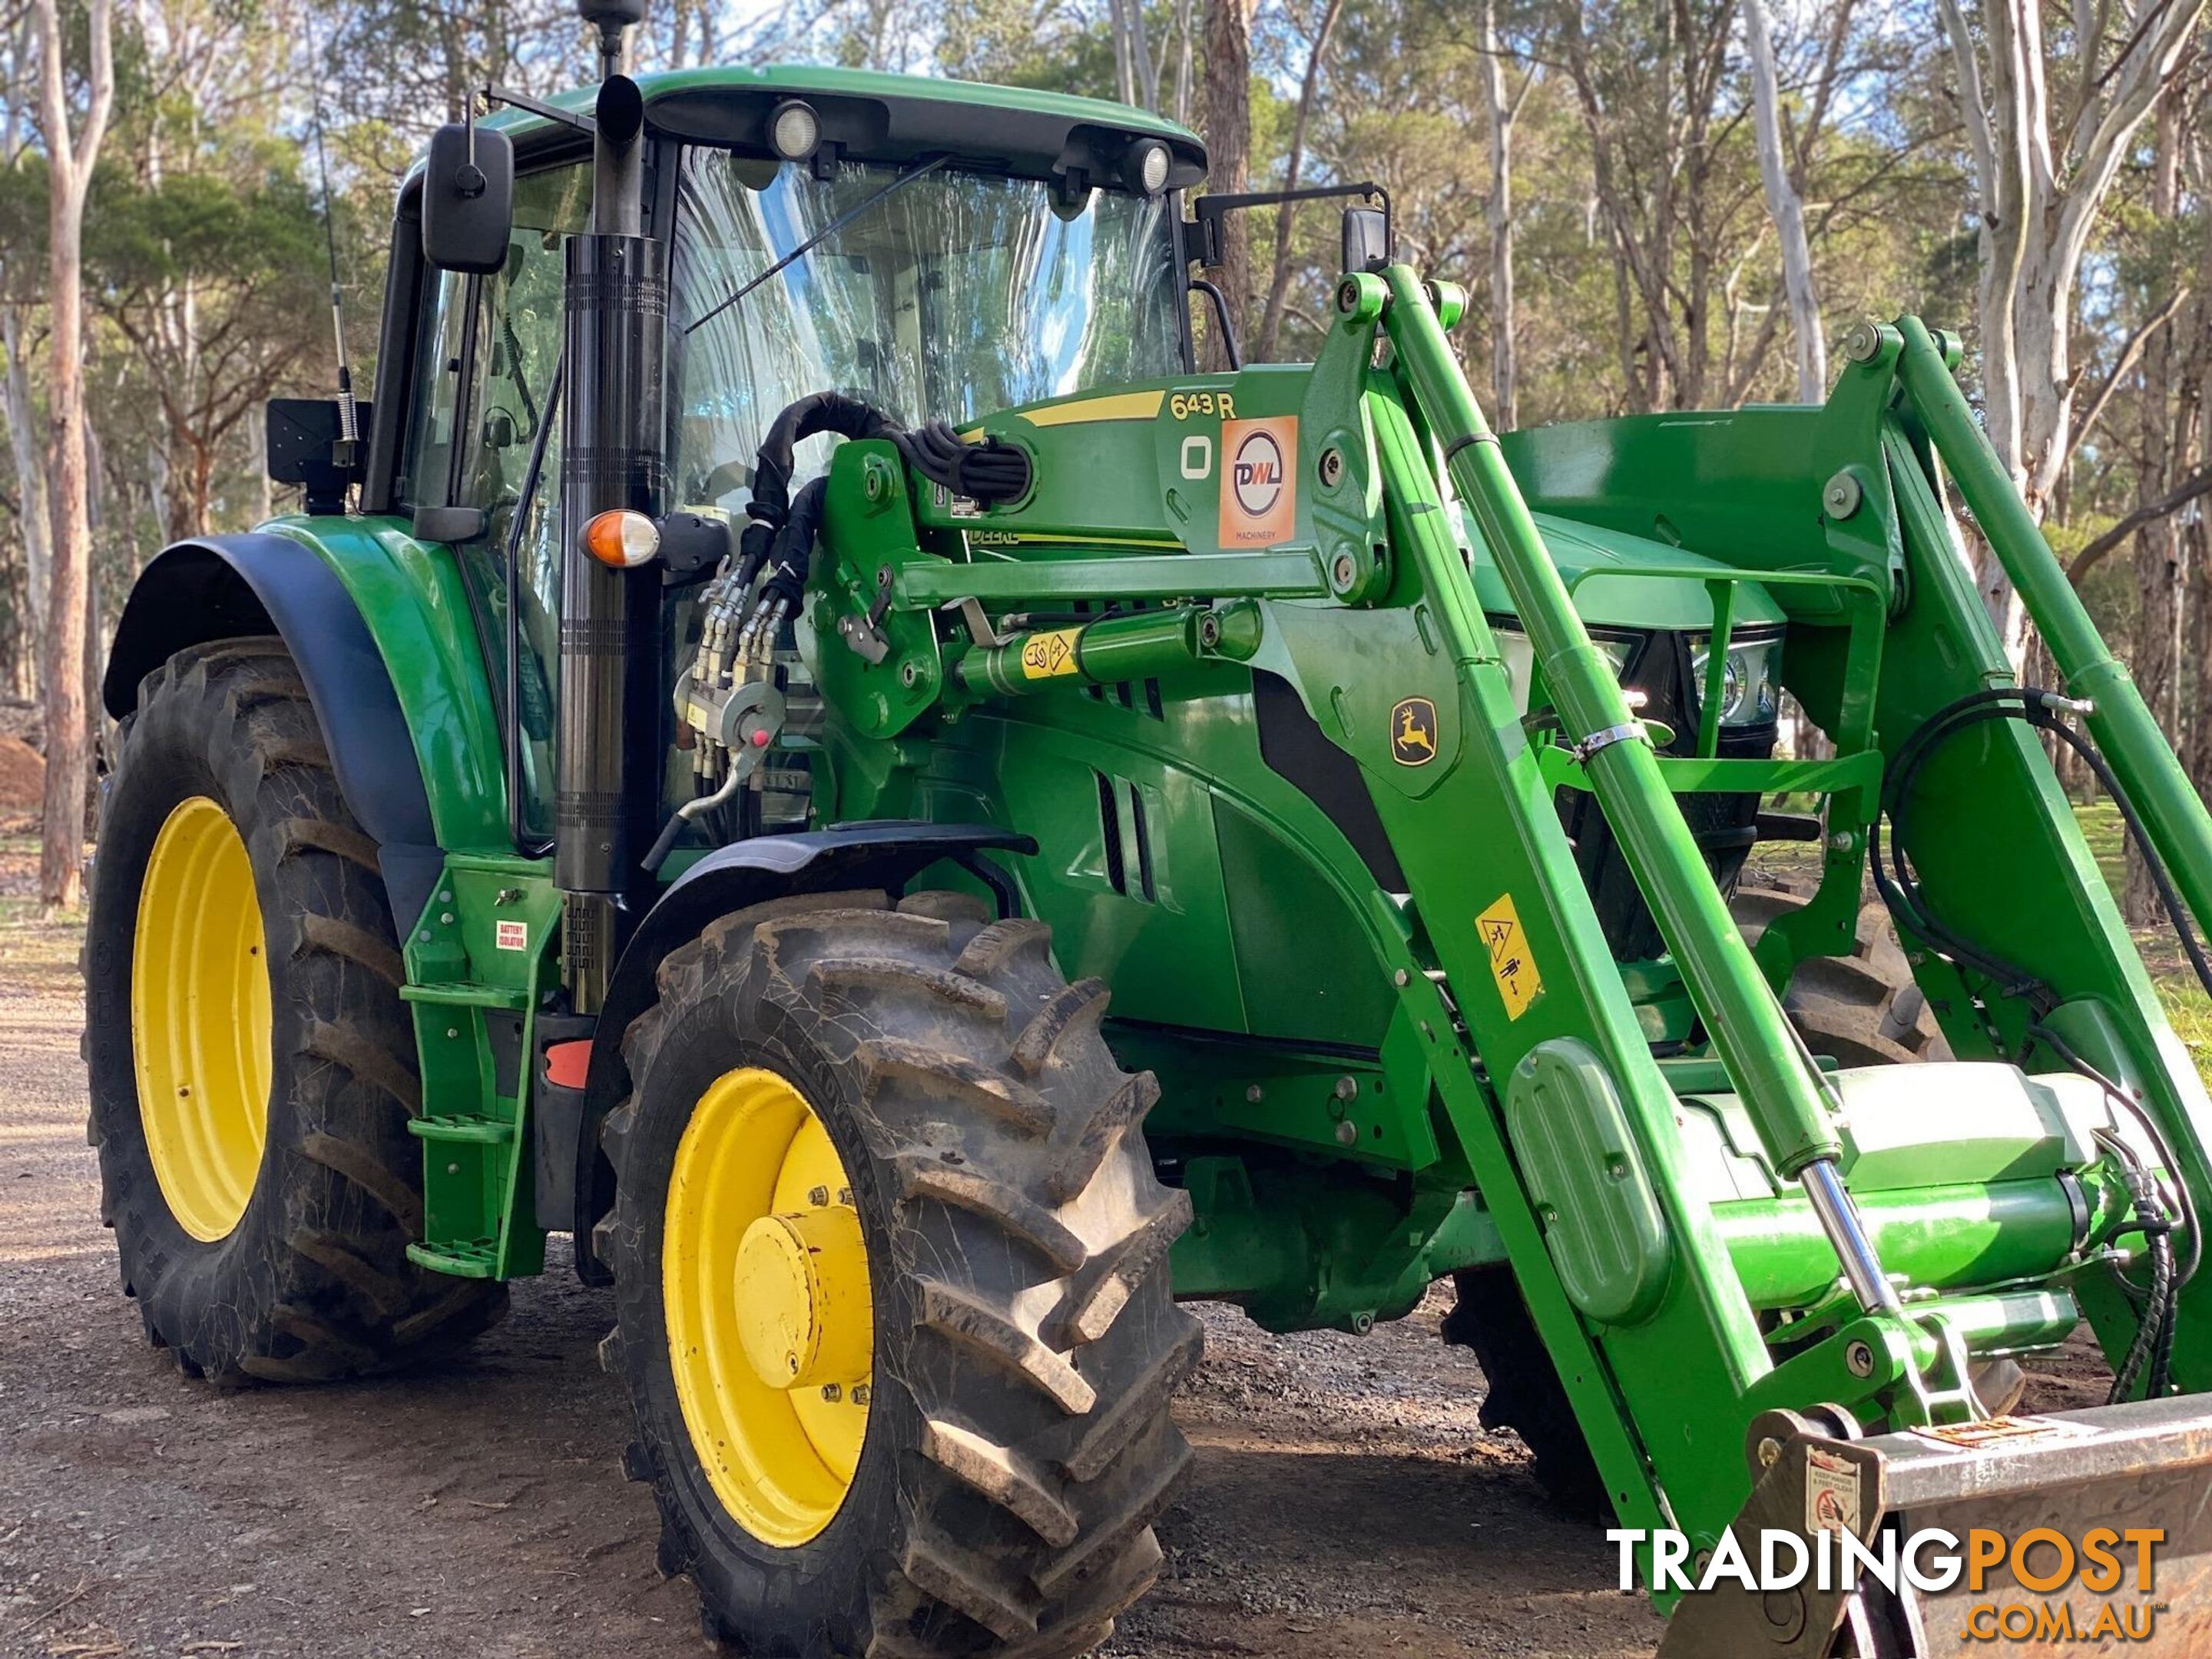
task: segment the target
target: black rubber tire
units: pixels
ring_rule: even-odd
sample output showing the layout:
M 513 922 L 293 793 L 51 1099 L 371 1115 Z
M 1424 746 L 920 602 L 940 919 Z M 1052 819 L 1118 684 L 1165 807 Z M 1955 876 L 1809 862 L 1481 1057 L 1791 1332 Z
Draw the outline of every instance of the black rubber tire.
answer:
M 602 1354 L 627 1384 L 639 1431 L 624 1469 L 653 1485 L 662 1522 L 661 1569 L 691 1576 L 702 1595 L 706 1630 L 759 1656 L 847 1654 L 873 1659 L 1057 1659 L 1089 1651 L 1157 1577 L 1163 1557 L 1150 1527 L 1190 1455 L 1168 1405 L 1200 1352 L 1197 1320 L 1172 1304 L 1164 1257 L 1191 1216 L 1188 1196 L 1157 1181 L 1140 1128 L 1158 1085 L 1119 1070 L 1098 1033 L 1108 992 L 1097 980 L 1066 985 L 1050 961 L 1048 930 L 1030 920 L 986 924 L 981 907 L 957 894 L 921 894 L 892 908 L 879 892 L 797 896 L 720 918 L 662 965 L 659 1003 L 632 1026 L 624 1048 L 634 1090 L 605 1127 L 618 1200 L 594 1237 L 615 1272 L 618 1322 Z M 850 1176 L 871 1266 L 877 1351 L 866 1437 L 851 1490 L 825 1529 L 805 1545 L 779 1549 L 747 1534 L 714 1497 L 684 1426 L 669 1364 L 660 1279 L 665 1196 L 678 1139 L 707 1085 L 738 1066 L 767 1066 L 794 1083 L 824 1122 Z
M 1571 1519 L 1602 1525 L 1614 1512 L 1609 1494 L 1590 1455 L 1554 1363 L 1539 1335 L 1511 1268 L 1503 1264 L 1457 1272 L 1454 1276 L 1455 1304 L 1442 1323 L 1444 1341 L 1472 1349 L 1487 1384 L 1479 1418 L 1486 1431 L 1511 1430 L 1532 1453 L 1531 1473 L 1555 1506 Z
M 1814 957 L 1799 962 L 1784 1000 L 1785 1011 L 1815 1055 L 1832 1055 L 1844 1067 L 1950 1059 L 1951 1051 L 1899 946 L 1885 908 L 1875 902 L 1862 908 L 1854 953 L 1847 957 Z M 1731 911 L 1746 940 L 1753 944 L 1776 915 L 1800 907 L 1803 898 L 1775 888 L 1740 888 L 1731 901 Z
M 405 1126 L 420 1104 L 411 1021 L 397 992 L 404 974 L 374 847 L 343 804 L 306 688 L 281 640 L 247 637 L 191 647 L 148 678 L 119 736 L 93 867 L 84 968 L 91 1109 L 88 1137 L 100 1154 L 103 1219 L 115 1231 L 125 1292 L 136 1297 L 149 1340 L 172 1350 L 181 1370 L 222 1382 L 325 1381 L 444 1354 L 490 1325 L 506 1308 L 505 1286 L 423 1272 L 406 1260 L 405 1247 L 420 1234 L 422 1152 Z M 149 1160 L 137 1099 L 131 1023 L 132 955 L 141 885 L 154 840 L 176 804 L 196 794 L 215 799 L 238 828 L 252 862 L 271 983 L 273 1069 L 264 1160 L 245 1212 L 230 1233 L 210 1243 L 191 1236 L 172 1215 Z

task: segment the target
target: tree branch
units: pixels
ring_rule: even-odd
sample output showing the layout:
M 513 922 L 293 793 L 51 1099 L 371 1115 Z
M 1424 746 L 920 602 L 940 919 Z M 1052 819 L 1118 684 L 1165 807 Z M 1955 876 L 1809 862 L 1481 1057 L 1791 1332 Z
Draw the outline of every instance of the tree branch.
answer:
M 2134 509 L 2077 554 L 2067 568 L 2068 580 L 2077 586 L 2091 571 L 2139 528 L 2168 516 L 2196 499 L 2212 493 L 2212 465 L 2203 467 L 2167 496 Z
M 2097 423 L 2124 379 L 2131 372 L 2151 337 L 2173 318 L 2192 292 L 2189 286 L 2182 283 L 2154 313 L 2138 325 L 2124 343 L 2110 373 L 2074 424 L 2069 437 L 2069 457 Z

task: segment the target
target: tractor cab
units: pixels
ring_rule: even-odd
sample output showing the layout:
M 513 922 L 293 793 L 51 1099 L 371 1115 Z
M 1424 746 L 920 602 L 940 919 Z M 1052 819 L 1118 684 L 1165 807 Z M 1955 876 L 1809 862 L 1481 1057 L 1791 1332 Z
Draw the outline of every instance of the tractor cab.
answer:
M 1174 125 L 1115 106 L 854 70 L 705 70 L 641 79 L 638 225 L 657 250 L 650 347 L 656 374 L 620 418 L 620 448 L 646 458 L 629 478 L 639 509 L 690 530 L 696 574 L 710 575 L 729 526 L 743 525 L 757 451 L 777 413 L 806 394 L 834 391 L 915 426 L 1184 372 L 1191 363 L 1182 192 L 1202 175 L 1196 138 Z M 554 840 L 560 643 L 565 243 L 594 224 L 591 100 L 574 95 L 489 118 L 471 142 L 512 146 L 503 252 L 468 270 L 436 265 L 439 219 L 456 216 L 434 150 L 401 192 L 385 319 L 386 362 L 361 485 L 363 510 L 404 515 L 417 540 L 453 549 L 495 679 L 511 686 L 512 817 L 518 844 L 545 848 Z M 804 755 L 781 753 L 737 804 L 686 843 L 707 845 L 805 821 L 809 786 Z M 672 811 L 693 778 L 665 689 L 637 718 L 660 720 L 666 782 L 653 804 Z M 701 624 L 696 581 L 670 586 L 654 608 L 669 650 L 695 650 Z M 827 450 L 812 445 L 795 457 L 794 489 L 826 465 Z M 787 639 L 781 674 L 803 673 Z M 497 204 L 462 202 L 478 222 Z

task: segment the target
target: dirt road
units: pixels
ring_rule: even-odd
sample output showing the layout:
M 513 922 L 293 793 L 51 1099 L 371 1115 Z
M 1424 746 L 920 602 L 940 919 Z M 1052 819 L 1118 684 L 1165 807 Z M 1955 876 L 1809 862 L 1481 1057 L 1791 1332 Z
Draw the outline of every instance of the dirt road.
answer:
M 658 1577 L 652 1504 L 617 1469 L 626 1408 L 593 1352 L 611 1319 L 606 1295 L 579 1286 L 562 1261 L 517 1289 L 510 1318 L 460 1361 L 415 1376 L 336 1388 L 221 1393 L 184 1378 L 144 1341 L 134 1305 L 121 1296 L 88 1147 L 72 938 L 19 921 L 0 927 L 0 1655 L 52 1659 L 344 1659 L 466 1655 L 474 1659 L 588 1659 L 704 1653 L 691 1587 Z M 1119 1656 L 1502 1656 L 1611 1659 L 1650 1654 L 1660 1627 L 1639 1599 L 1615 1591 L 1603 1539 L 1544 1508 L 1516 1440 L 1478 1427 L 1481 1372 L 1437 1340 L 1434 1306 L 1370 1336 L 1267 1337 L 1232 1310 L 1208 1306 L 1209 1356 L 1177 1411 L 1199 1451 L 1194 1474 L 1159 1527 L 1174 1575 L 1124 1621 L 1108 1651 Z

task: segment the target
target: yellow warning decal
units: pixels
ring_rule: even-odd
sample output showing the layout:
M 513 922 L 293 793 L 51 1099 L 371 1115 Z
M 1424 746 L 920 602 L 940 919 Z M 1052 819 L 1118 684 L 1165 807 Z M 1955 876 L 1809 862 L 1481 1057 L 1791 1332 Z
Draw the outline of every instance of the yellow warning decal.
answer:
M 1020 655 L 1025 678 L 1038 679 L 1073 674 L 1079 672 L 1075 643 L 1079 629 L 1070 628 L 1033 634 L 1024 641 Z
M 1509 891 L 1496 901 L 1476 918 L 1476 929 L 1487 951 L 1491 970 L 1510 1019 L 1517 1020 L 1542 990 L 1542 983 L 1512 897 Z

